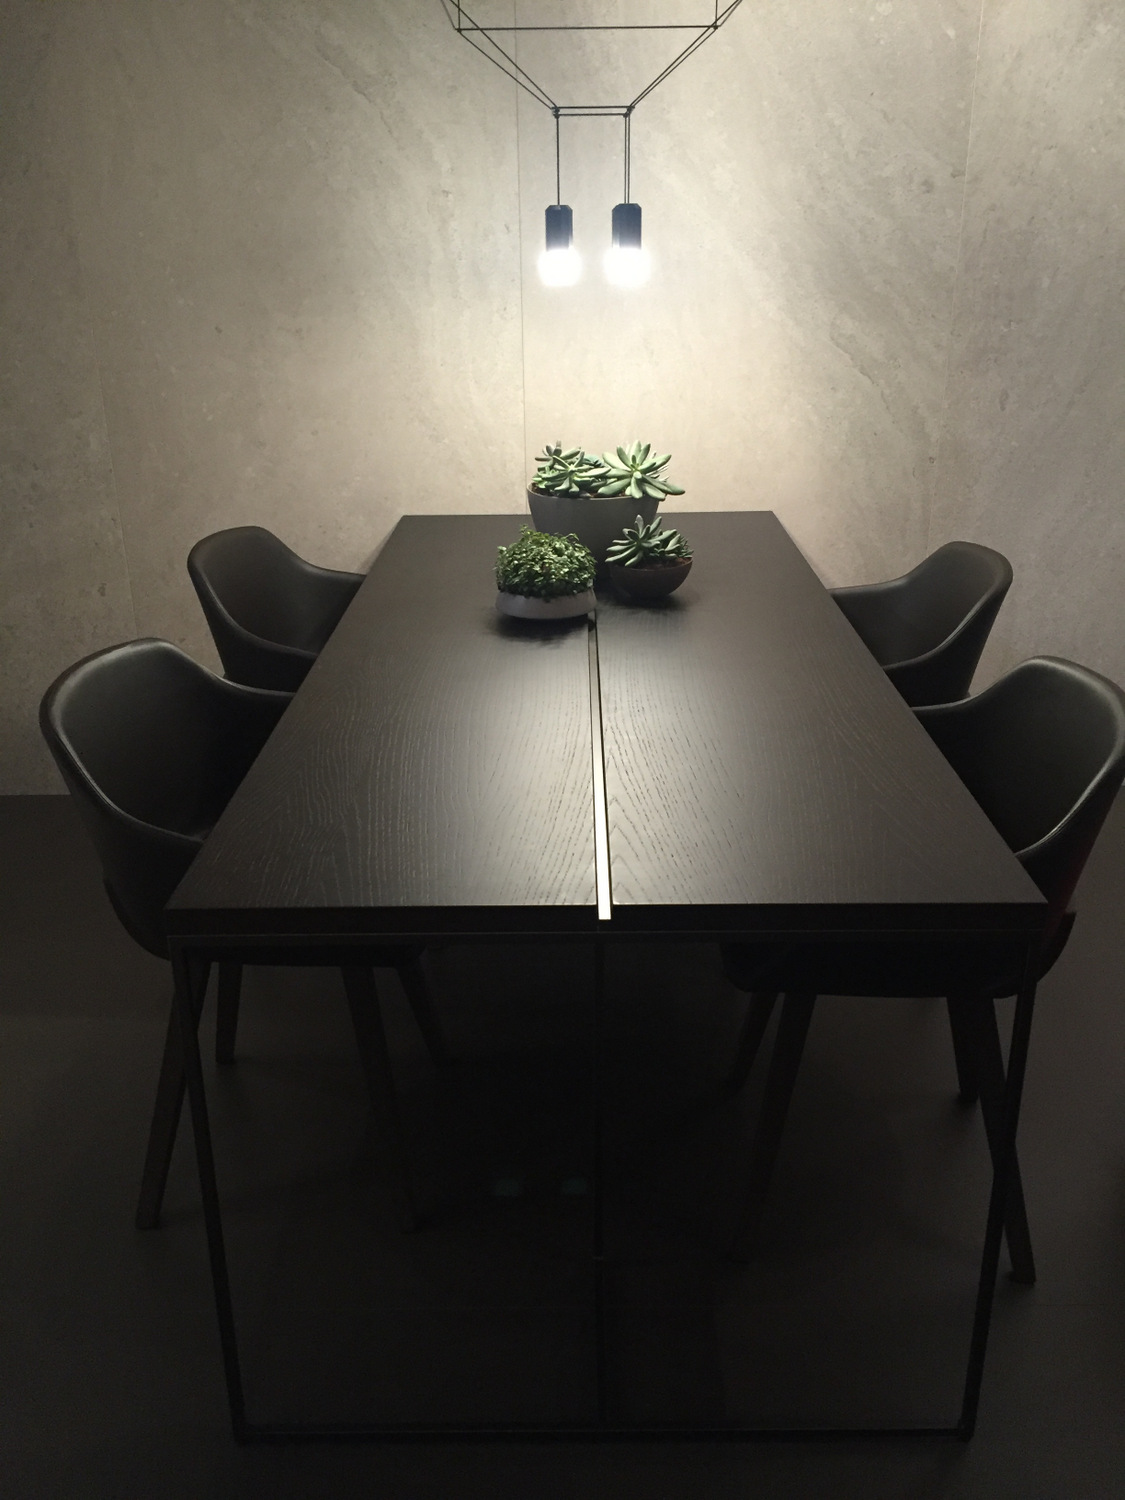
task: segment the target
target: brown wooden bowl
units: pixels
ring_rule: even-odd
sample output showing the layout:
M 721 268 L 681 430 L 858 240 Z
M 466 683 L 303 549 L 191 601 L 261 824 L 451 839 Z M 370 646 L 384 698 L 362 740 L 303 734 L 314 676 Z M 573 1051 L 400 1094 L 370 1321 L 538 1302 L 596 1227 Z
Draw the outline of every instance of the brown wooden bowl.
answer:
M 628 566 L 612 562 L 607 564 L 610 579 L 618 590 L 627 597 L 636 600 L 646 600 L 666 597 L 679 587 L 685 580 L 692 566 L 692 559 L 688 558 L 674 563 L 660 563 L 648 566 Z

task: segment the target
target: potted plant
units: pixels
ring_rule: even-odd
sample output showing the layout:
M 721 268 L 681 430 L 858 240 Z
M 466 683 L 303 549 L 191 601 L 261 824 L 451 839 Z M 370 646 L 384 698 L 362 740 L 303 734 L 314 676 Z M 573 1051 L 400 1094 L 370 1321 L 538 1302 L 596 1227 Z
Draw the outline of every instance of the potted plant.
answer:
M 501 613 L 526 619 L 541 620 L 563 619 L 588 613 L 597 607 L 593 589 L 596 567 L 593 555 L 574 535 L 564 536 L 534 530 L 524 525 L 518 539 L 508 547 L 499 547 L 495 571 L 498 590 L 496 606 Z
M 646 523 L 641 515 L 637 515 L 634 527 L 626 529 L 623 535 L 608 550 L 607 559 L 609 574 L 616 588 L 632 599 L 650 599 L 667 596 L 682 584 L 692 566 L 692 551 L 678 530 L 662 529 L 657 519 Z
M 538 467 L 528 489 L 529 507 L 537 530 L 562 534 L 575 534 L 590 549 L 599 565 L 605 561 L 608 547 L 638 511 L 648 523 L 654 519 L 659 502 L 668 494 L 680 495 L 685 492 L 663 476 L 671 455 L 652 453 L 651 444 L 638 442 L 598 457 L 579 447 L 564 449 L 561 442 L 548 446 L 536 460 Z

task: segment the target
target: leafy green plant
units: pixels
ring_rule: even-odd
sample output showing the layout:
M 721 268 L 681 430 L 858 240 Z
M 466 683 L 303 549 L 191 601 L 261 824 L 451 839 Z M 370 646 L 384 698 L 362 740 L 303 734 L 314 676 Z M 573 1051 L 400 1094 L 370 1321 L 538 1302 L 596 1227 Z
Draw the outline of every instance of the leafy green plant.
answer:
M 626 528 L 623 536 L 612 544 L 607 553 L 607 561 L 628 567 L 670 564 L 685 561 L 692 557 L 692 551 L 680 533 L 673 529 L 662 529 L 658 520 L 645 524 L 642 517 L 638 514 L 634 528 Z
M 634 499 L 649 498 L 661 500 L 668 494 L 680 495 L 685 492 L 662 477 L 664 469 L 671 459 L 669 454 L 652 454 L 650 444 L 641 444 L 638 439 L 628 449 L 619 446 L 614 454 L 604 453 L 603 458 L 608 477 L 597 493 L 604 496 L 627 495 Z
M 562 536 L 533 530 L 525 525 L 518 539 L 508 547 L 499 547 L 495 572 L 500 591 L 531 598 L 548 599 L 582 593 L 593 586 L 596 570 L 594 555 L 574 535 Z
M 546 445 L 543 453 L 536 458 L 537 469 L 532 482 L 535 488 L 544 493 L 555 495 L 593 495 L 608 475 L 607 467 L 594 455 L 588 454 L 580 447 L 563 449 L 560 439 L 555 445 Z

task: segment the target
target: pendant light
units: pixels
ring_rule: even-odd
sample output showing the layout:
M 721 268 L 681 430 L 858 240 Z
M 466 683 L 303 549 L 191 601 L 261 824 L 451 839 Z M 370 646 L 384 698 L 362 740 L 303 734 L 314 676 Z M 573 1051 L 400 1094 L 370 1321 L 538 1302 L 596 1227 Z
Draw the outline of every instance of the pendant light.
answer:
M 561 181 L 559 127 L 559 118 L 556 114 L 556 203 L 546 209 L 545 246 L 539 257 L 538 266 L 540 277 L 546 286 L 561 287 L 575 285 L 581 274 L 581 259 L 573 244 L 573 216 L 571 207 L 561 203 Z
M 624 182 L 625 200 L 613 207 L 611 221 L 611 244 L 604 257 L 604 268 L 607 279 L 612 285 L 624 288 L 637 288 L 649 279 L 650 267 L 648 252 L 642 246 L 642 211 L 640 205 L 630 202 L 630 113 L 625 116 L 624 139 Z
M 631 116 L 638 104 L 727 22 L 742 0 L 715 0 L 713 16 L 706 21 L 681 21 L 650 25 L 617 25 L 606 23 L 519 26 L 481 26 L 470 17 L 459 0 L 441 0 L 447 16 L 456 32 L 554 115 L 556 130 L 556 202 L 547 208 L 545 242 L 537 264 L 543 283 L 553 287 L 574 285 L 581 275 L 581 260 L 573 243 L 573 218 L 571 208 L 561 202 L 560 179 L 559 124 L 561 117 L 620 117 L 625 121 L 625 200 L 613 207 L 611 223 L 612 242 L 604 257 L 605 274 L 612 285 L 634 289 L 649 279 L 650 259 L 641 242 L 641 208 L 629 198 Z M 517 62 L 514 56 L 495 39 L 498 34 L 623 31 L 635 32 L 692 32 L 692 36 L 665 68 L 628 104 L 560 105 Z
M 581 258 L 573 245 L 572 211 L 569 205 L 557 204 L 546 209 L 546 223 L 545 246 L 539 257 L 538 266 L 540 276 L 545 285 L 555 287 L 571 286 L 577 282 L 581 274 Z

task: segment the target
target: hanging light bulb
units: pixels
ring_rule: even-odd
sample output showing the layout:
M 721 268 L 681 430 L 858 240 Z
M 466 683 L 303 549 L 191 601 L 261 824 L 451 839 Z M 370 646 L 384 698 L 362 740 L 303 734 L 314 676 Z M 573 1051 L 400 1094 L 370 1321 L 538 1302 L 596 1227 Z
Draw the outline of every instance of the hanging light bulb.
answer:
M 581 262 L 572 244 L 570 207 L 561 204 L 560 125 L 561 118 L 621 118 L 624 126 L 624 172 L 623 201 L 613 209 L 613 244 L 605 256 L 605 272 L 611 284 L 634 288 L 649 280 L 650 259 L 641 246 L 641 208 L 631 201 L 630 178 L 631 119 L 638 105 L 729 20 L 743 0 L 716 0 L 713 20 L 701 24 L 695 37 L 629 103 L 558 103 L 516 60 L 516 48 L 503 46 L 494 33 L 566 33 L 596 31 L 662 32 L 671 29 L 696 29 L 686 24 L 657 21 L 647 24 L 628 24 L 610 19 L 591 25 L 584 21 L 567 24 L 545 24 L 537 16 L 532 25 L 480 25 L 472 20 L 459 2 L 454 5 L 443 1 L 446 14 L 455 31 L 554 117 L 556 140 L 556 203 L 547 210 L 546 246 L 539 258 L 539 272 L 546 285 L 572 286 L 581 274 Z
M 626 202 L 615 206 L 612 212 L 612 243 L 604 258 L 605 273 L 611 284 L 622 287 L 636 287 L 647 281 L 650 273 L 650 259 L 641 242 L 641 208 L 638 204 Z
M 549 286 L 569 286 L 576 283 L 581 273 L 581 259 L 573 246 L 572 211 L 569 205 L 557 204 L 546 208 L 546 230 L 545 247 L 539 256 L 538 267 L 542 281 Z

